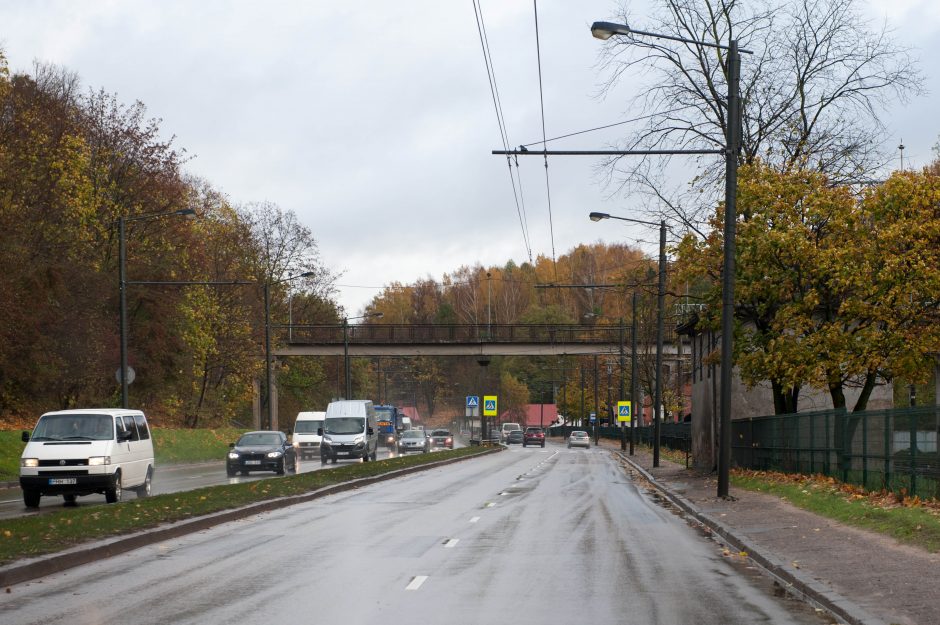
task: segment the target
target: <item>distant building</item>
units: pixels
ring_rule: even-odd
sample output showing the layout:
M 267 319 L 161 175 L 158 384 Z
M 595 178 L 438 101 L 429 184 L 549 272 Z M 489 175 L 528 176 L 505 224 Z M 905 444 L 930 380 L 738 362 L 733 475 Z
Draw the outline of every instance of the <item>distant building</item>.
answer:
M 522 428 L 531 427 L 548 427 L 559 420 L 557 408 L 557 404 L 526 404 L 524 408 L 524 418 L 520 420 L 515 416 L 511 416 L 508 411 L 502 412 L 498 418 L 498 423 L 519 421 Z

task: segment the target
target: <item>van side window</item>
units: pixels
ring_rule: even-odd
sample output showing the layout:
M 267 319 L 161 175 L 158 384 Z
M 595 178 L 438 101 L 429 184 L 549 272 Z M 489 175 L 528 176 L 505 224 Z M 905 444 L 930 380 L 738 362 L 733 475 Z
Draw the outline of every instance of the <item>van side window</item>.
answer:
M 139 434 L 140 440 L 148 440 L 150 437 L 149 429 L 144 415 L 135 415 L 134 418 L 137 428 Z
M 139 440 L 139 436 L 133 417 L 129 416 L 124 418 L 116 417 L 116 421 L 119 431 L 125 431 L 130 432 L 131 436 L 130 441 L 135 441 Z

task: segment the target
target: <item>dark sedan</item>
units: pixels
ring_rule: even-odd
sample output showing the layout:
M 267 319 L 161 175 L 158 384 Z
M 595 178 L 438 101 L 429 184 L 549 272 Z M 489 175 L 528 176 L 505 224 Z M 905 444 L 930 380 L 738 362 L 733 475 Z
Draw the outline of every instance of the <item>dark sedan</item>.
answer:
M 523 437 L 523 447 L 530 445 L 540 445 L 543 449 L 545 446 L 545 436 L 544 431 L 540 428 L 530 427 L 525 430 Z
M 252 471 L 273 471 L 280 476 L 289 471 L 296 472 L 296 458 L 295 451 L 285 434 L 279 431 L 255 431 L 243 434 L 236 443 L 230 443 L 230 450 L 227 455 L 226 468 L 227 475 L 231 477 L 239 473 L 246 475 Z
M 524 441 L 523 431 L 521 430 L 513 430 L 509 431 L 506 441 L 507 444 L 522 444 Z
M 417 452 L 428 453 L 430 450 L 430 440 L 424 431 L 415 429 L 403 432 L 398 441 L 397 450 L 400 455 L 408 452 Z
M 438 429 L 431 432 L 430 442 L 432 447 L 440 447 L 452 449 L 454 448 L 453 439 L 453 435 L 447 429 Z

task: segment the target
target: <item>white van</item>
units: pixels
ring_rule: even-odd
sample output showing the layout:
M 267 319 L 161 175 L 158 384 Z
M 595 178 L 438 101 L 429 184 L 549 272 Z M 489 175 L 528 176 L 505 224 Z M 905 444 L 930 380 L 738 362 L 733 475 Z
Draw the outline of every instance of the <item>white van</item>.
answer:
M 38 507 L 42 495 L 62 495 L 67 503 L 73 503 L 78 496 L 96 493 L 104 494 L 108 504 L 120 501 L 125 489 L 135 490 L 139 498 L 151 495 L 154 466 L 154 454 L 150 430 L 144 414 L 138 410 L 116 409 L 75 409 L 45 413 L 41 416 L 32 433 L 23 431 L 22 438 L 27 444 L 21 456 L 20 481 L 25 505 L 30 508 Z
M 328 405 L 323 426 L 319 433 L 322 435 L 320 450 L 321 463 L 325 465 L 329 459 L 334 464 L 338 459 L 355 458 L 362 458 L 364 462 L 375 461 L 377 457 L 378 436 L 376 411 L 371 400 L 343 400 L 332 402 Z
M 403 431 L 407 431 L 412 429 L 412 423 L 410 417 L 403 416 L 401 419 L 401 425 L 402 423 L 401 430 Z
M 294 426 L 292 437 L 292 442 L 297 458 L 302 460 L 308 457 L 314 457 L 319 455 L 322 435 L 317 432 L 322 430 L 326 413 L 322 411 L 311 411 L 309 412 L 298 412 Z
M 519 423 L 506 422 L 502 424 L 500 432 L 500 442 L 507 442 L 509 434 L 512 431 L 517 430 L 521 431 L 522 429 Z

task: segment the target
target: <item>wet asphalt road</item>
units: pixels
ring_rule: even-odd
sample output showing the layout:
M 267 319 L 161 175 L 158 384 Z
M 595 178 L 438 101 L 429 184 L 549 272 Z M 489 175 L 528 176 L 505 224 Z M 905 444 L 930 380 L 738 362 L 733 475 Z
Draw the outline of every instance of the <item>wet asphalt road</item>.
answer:
M 648 625 L 819 624 L 825 622 L 802 603 L 774 596 L 767 581 L 734 557 L 722 556 L 722 549 L 637 488 L 606 450 L 571 450 L 550 443 L 546 449 L 513 447 L 505 452 L 418 473 L 232 523 L 17 586 L 0 596 L 0 621 L 20 625 L 127 623 L 145 624 L 268 623 L 435 624 L 589 624 Z
M 224 461 L 189 465 L 171 465 L 157 466 L 153 482 L 153 494 L 160 494 L 187 491 L 202 487 L 267 479 L 276 477 L 273 472 L 258 472 L 243 476 L 227 477 Z M 0 489 L 0 519 L 6 519 L 92 505 L 105 505 L 104 495 L 91 495 L 79 497 L 75 506 L 66 505 L 61 496 L 41 497 L 39 509 L 27 509 L 24 503 L 21 488 L 16 487 Z M 341 461 L 336 465 L 321 465 L 319 459 L 298 460 L 298 472 L 301 473 L 329 468 L 360 461 Z M 381 460 L 396 455 L 380 445 L 377 458 Z M 134 492 L 128 490 L 123 493 L 123 499 L 132 500 L 137 496 Z

